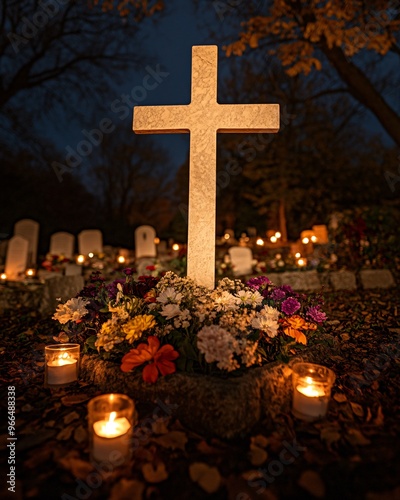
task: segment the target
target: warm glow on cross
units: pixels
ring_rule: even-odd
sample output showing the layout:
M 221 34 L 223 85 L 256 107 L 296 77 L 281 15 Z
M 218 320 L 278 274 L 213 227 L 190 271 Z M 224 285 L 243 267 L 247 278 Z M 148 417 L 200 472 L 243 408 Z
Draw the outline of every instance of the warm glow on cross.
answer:
M 217 46 L 193 46 L 192 51 L 192 64 L 191 103 L 187 105 L 149 106 L 136 106 L 134 112 L 133 130 L 137 133 L 190 133 L 190 164 L 187 275 L 203 286 L 214 289 L 215 279 L 216 178 L 216 149 L 218 132 L 233 133 L 257 132 L 262 133 L 276 133 L 279 129 L 279 104 L 218 104 L 217 99 Z

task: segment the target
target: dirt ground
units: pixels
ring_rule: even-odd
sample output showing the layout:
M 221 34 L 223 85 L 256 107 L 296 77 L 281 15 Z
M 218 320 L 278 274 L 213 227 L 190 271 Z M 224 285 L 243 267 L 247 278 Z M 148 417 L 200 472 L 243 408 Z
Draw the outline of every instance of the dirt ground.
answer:
M 207 439 L 185 428 L 175 419 L 168 404 L 138 404 L 139 423 L 135 430 L 136 439 L 132 459 L 121 467 L 96 468 L 89 462 L 87 424 L 87 402 L 99 392 L 94 387 L 79 381 L 65 389 L 44 389 L 43 349 L 59 331 L 54 321 L 31 310 L 19 309 L 4 312 L 0 319 L 2 396 L 0 458 L 3 470 L 0 497 L 4 499 L 103 499 L 120 500 L 159 499 L 194 500 L 203 498 L 236 500 L 263 499 L 341 499 L 394 500 L 400 498 L 400 297 L 398 288 L 390 290 L 324 293 L 329 321 L 326 331 L 339 341 L 339 350 L 324 363 L 336 372 L 336 380 L 327 417 L 315 423 L 305 423 L 288 414 L 280 414 L 274 422 L 261 422 L 249 436 L 229 442 L 216 439 Z M 7 413 L 7 389 L 13 387 L 16 400 L 15 440 L 8 440 Z M 15 478 L 15 493 L 9 490 Z

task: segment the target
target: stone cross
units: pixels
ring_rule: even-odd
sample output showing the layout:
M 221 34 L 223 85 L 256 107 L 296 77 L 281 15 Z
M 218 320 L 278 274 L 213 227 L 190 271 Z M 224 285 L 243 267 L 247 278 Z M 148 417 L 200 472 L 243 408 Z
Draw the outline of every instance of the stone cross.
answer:
M 243 133 L 247 132 L 268 133 L 276 133 L 279 129 L 279 104 L 247 104 L 243 105 L 227 104 L 218 104 L 217 99 L 217 46 L 193 46 L 192 51 L 191 103 L 186 105 L 150 106 L 136 106 L 134 110 L 133 129 L 137 134 L 156 133 L 190 133 L 189 209 L 188 236 L 187 275 L 199 284 L 212 289 L 215 284 L 215 238 L 216 216 L 216 164 L 217 132 L 228 133 Z

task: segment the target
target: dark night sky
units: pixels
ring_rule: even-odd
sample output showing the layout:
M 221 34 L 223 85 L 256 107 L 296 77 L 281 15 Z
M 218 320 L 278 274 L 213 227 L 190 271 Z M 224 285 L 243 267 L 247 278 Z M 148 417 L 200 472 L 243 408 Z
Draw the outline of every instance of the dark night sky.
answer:
M 127 68 L 125 83 L 117 88 L 111 88 L 104 100 L 105 107 L 115 124 L 120 123 L 121 114 L 110 112 L 111 104 L 123 94 L 128 94 L 136 86 L 141 85 L 147 64 L 154 68 L 159 64 L 163 70 L 170 74 L 156 88 L 148 93 L 138 104 L 143 105 L 186 104 L 190 102 L 191 51 L 192 45 L 202 45 L 217 44 L 219 48 L 219 80 L 224 73 L 223 68 L 230 64 L 231 59 L 226 58 L 222 49 L 221 39 L 233 40 L 241 28 L 237 19 L 235 25 L 231 21 L 236 18 L 227 12 L 223 20 L 217 16 L 212 1 L 206 11 L 206 19 L 198 14 L 193 3 L 186 0 L 173 0 L 167 3 L 166 10 L 160 15 L 145 21 L 141 26 L 142 40 L 139 45 L 143 61 L 138 68 Z M 89 130 L 97 125 L 106 112 L 96 112 L 94 101 L 86 103 L 88 112 L 86 116 L 61 126 L 47 120 L 42 123 L 43 130 L 52 137 L 63 152 L 68 144 L 73 148 L 84 138 L 81 131 L 85 128 Z M 170 151 L 172 166 L 175 170 L 185 160 L 189 146 L 189 134 L 171 134 L 169 135 L 151 135 L 155 144 L 166 147 Z M 373 132 L 382 134 L 385 141 L 390 145 L 391 141 L 375 118 L 368 111 L 364 110 L 360 119 Z M 393 93 L 386 96 L 392 105 L 398 103 L 398 95 Z M 131 113 L 122 121 L 126 127 L 131 129 Z M 209 33 L 218 32 L 218 41 Z M 385 65 L 390 64 L 390 57 L 385 59 Z M 84 168 L 81 172 L 84 176 Z

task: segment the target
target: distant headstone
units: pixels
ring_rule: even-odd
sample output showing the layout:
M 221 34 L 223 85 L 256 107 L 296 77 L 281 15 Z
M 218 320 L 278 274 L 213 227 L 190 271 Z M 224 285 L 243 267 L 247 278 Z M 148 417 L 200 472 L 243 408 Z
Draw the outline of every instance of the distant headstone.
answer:
M 39 223 L 33 220 L 29 219 L 23 219 L 14 224 L 14 236 L 20 236 L 28 241 L 28 257 L 27 266 L 36 264 L 37 256 L 37 252 L 39 232 Z
M 251 249 L 248 247 L 235 246 L 228 249 L 230 257 L 234 275 L 237 276 L 241 276 L 245 275 L 252 274 L 253 270 L 253 257 Z
M 295 255 L 298 253 L 302 254 L 303 250 L 303 245 L 300 240 L 297 241 L 293 243 L 290 243 L 290 250 L 291 254 Z
M 316 243 L 319 244 L 325 244 L 329 243 L 328 230 L 326 225 L 314 225 L 313 227 L 312 225 L 312 230 L 314 233 L 317 239 Z
M 79 253 L 83 255 L 87 255 L 90 253 L 98 254 L 103 252 L 103 247 L 102 234 L 100 230 L 95 229 L 91 230 L 84 230 L 79 233 L 78 238 L 78 243 Z
M 155 229 L 151 226 L 147 225 L 143 225 L 138 227 L 135 231 L 135 255 L 137 259 L 144 257 L 157 257 L 157 251 L 156 246 L 154 242 L 156 235 Z
M 74 253 L 75 236 L 69 233 L 65 232 L 57 232 L 52 235 L 50 239 L 50 249 L 49 253 L 52 255 L 62 255 L 67 258 L 71 259 Z
M 7 279 L 15 280 L 19 278 L 25 271 L 28 265 L 29 242 L 24 238 L 20 236 L 13 236 L 9 241 L 6 257 L 5 266 L 5 272 L 7 276 Z

